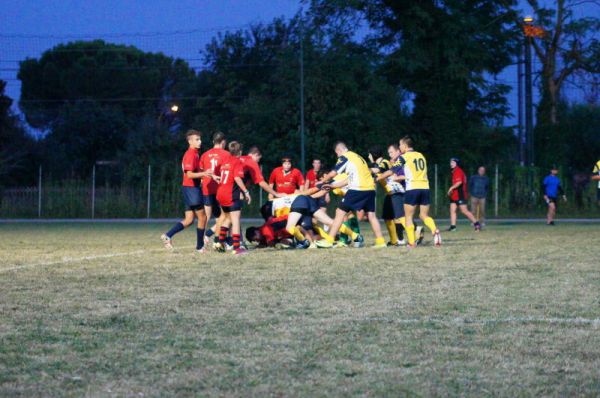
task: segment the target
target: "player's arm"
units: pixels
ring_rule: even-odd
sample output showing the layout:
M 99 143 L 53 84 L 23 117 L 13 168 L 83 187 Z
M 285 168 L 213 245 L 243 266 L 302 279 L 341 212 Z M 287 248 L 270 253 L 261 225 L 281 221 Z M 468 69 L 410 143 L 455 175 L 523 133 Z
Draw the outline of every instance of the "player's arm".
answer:
M 186 171 L 186 177 L 192 179 L 196 179 L 206 177 L 212 177 L 213 175 L 212 171 L 209 170 L 205 171 L 197 172 L 189 171 L 190 170 Z
M 593 175 L 591 176 L 591 180 L 594 181 L 600 181 L 600 165 L 597 164 L 594 168 L 593 171 Z
M 242 178 L 238 176 L 237 175 L 234 179 L 235 182 L 241 190 L 248 204 L 252 203 L 251 202 L 251 199 L 250 194 L 247 188 L 244 183 Z
M 274 197 L 278 197 L 276 198 L 287 196 L 284 194 L 276 192 L 273 188 L 273 184 L 268 184 L 263 180 L 258 183 L 258 184 L 261 188 L 269 194 L 269 198 Z
M 386 179 L 394 174 L 395 173 L 391 170 L 388 170 L 380 174 L 376 177 L 376 181 L 378 181 L 378 182 Z
M 447 194 L 450 195 L 452 192 L 453 191 L 458 188 L 462 185 L 462 180 L 458 179 L 458 180 L 454 182 L 454 183 L 448 190 Z
M 348 178 L 344 178 L 344 179 L 337 181 L 332 182 L 328 184 L 324 184 L 322 187 L 322 189 L 327 190 L 335 189 L 337 188 L 341 188 L 347 185 L 348 185 Z

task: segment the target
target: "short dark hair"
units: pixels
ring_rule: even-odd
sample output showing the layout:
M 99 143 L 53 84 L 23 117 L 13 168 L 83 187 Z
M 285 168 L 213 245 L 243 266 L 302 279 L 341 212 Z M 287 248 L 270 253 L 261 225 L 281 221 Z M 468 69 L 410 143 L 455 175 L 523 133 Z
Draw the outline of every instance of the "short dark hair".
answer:
M 392 147 L 396 150 L 399 150 L 399 145 L 395 143 L 392 143 L 388 145 L 388 148 Z
M 318 161 L 322 163 L 323 163 L 321 159 L 322 158 L 317 157 L 313 157 L 313 161 L 312 159 L 313 163 L 314 161 Z
M 246 229 L 245 234 L 246 240 L 250 242 L 254 242 L 255 240 L 255 234 L 258 230 L 259 231 L 257 227 L 251 226 Z
M 231 155 L 235 156 L 239 156 L 241 154 L 243 147 L 243 146 L 240 142 L 236 141 L 233 141 L 228 144 L 228 149 Z
M 259 146 L 253 146 L 249 148 L 248 153 L 250 155 L 254 154 L 261 155 L 262 155 L 262 153 L 258 147 Z
M 348 147 L 344 141 L 339 140 L 335 142 L 333 147 L 335 151 L 335 147 L 336 149 L 338 145 L 342 145 L 347 148 L 348 148 Z
M 405 136 L 399 141 L 401 141 L 407 146 L 410 148 L 413 148 L 414 142 L 414 140 L 409 136 Z
M 282 164 L 283 162 L 288 161 L 289 161 L 291 164 L 292 160 L 291 156 L 289 156 L 285 155 L 287 156 L 282 156 L 281 159 Z
M 377 145 L 374 145 L 369 148 L 369 152 L 373 157 L 375 159 L 379 159 L 377 158 L 383 157 L 383 149 L 381 145 L 375 144 Z
M 198 131 L 193 129 L 189 129 L 186 133 L 186 139 L 190 140 L 189 139 L 190 137 L 196 135 L 200 137 L 201 137 L 201 133 Z
M 218 131 L 213 134 L 212 140 L 214 145 L 217 145 L 222 143 L 225 139 L 225 134 L 222 132 Z

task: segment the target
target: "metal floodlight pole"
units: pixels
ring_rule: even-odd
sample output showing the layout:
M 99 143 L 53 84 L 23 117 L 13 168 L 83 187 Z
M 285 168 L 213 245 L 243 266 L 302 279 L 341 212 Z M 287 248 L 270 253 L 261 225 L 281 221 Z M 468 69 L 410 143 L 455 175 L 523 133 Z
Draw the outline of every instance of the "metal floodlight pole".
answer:
M 526 35 L 525 40 L 525 131 L 527 146 L 527 165 L 534 165 L 533 150 L 533 112 L 532 89 L 532 57 L 531 46 L 532 37 Z
M 304 106 L 304 70 L 303 49 L 304 33 L 303 20 L 301 17 L 300 22 L 300 53 L 299 57 L 300 69 L 300 135 L 301 157 L 301 169 L 303 174 L 305 174 L 305 129 Z
M 499 197 L 499 166 L 500 165 L 496 164 L 495 171 L 495 188 L 494 192 L 495 206 L 495 215 L 496 219 L 498 217 Z
M 434 211 L 437 216 L 438 204 L 438 166 L 436 163 L 434 166 Z
M 95 189 L 96 183 L 95 185 L 96 173 L 96 166 L 94 163 L 92 173 L 92 195 L 91 214 L 91 218 L 94 219 L 95 217 Z
M 147 218 L 150 218 L 151 198 L 151 165 L 148 165 L 148 179 L 147 184 L 148 182 L 147 191 Z
M 525 143 L 523 133 L 523 80 L 523 44 L 520 44 L 518 51 L 518 77 L 517 81 L 518 85 L 517 89 L 518 93 L 518 128 L 519 150 L 519 157 L 520 165 L 523 166 L 526 164 L 525 155 Z
M 41 218 L 42 210 L 42 165 L 39 166 L 38 185 L 38 218 Z

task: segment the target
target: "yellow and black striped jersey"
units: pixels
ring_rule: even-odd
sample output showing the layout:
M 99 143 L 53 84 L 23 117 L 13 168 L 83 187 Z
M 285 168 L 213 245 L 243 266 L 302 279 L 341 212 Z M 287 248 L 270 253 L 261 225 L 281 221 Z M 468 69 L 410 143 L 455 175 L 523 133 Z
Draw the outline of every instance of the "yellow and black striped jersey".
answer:
M 406 191 L 417 189 L 429 189 L 429 183 L 427 173 L 427 163 L 425 158 L 421 153 L 414 151 L 409 151 L 400 156 L 400 161 L 403 167 L 406 180 Z
M 348 190 L 355 190 L 364 191 L 371 190 L 375 190 L 375 182 L 371 174 L 371 172 L 367 163 L 361 156 L 351 151 L 347 151 L 343 155 L 339 157 L 334 169 L 338 174 L 345 173 L 348 175 Z
M 386 193 L 386 194 L 391 195 L 397 193 L 404 193 L 404 188 L 402 184 L 392 179 L 393 175 L 379 181 L 380 184 Z M 391 170 L 393 165 L 390 160 L 384 159 L 377 164 L 377 168 L 379 171 L 376 175 L 377 177 L 387 171 Z
M 600 159 L 595 165 L 593 170 L 593 174 L 597 174 L 600 175 Z M 598 183 L 598 187 L 600 190 L 600 180 Z

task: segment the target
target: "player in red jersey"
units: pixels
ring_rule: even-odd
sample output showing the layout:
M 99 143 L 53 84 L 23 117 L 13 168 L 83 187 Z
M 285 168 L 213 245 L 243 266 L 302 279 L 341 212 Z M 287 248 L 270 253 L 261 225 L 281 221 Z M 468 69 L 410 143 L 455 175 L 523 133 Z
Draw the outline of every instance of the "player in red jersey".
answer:
M 325 173 L 322 167 L 322 161 L 318 158 L 314 158 L 312 162 L 313 168 L 307 172 L 306 176 L 305 181 L 304 189 L 307 190 L 311 188 L 314 188 L 316 184 L 321 178 Z M 328 192 L 317 200 L 320 208 L 326 210 L 327 206 L 330 202 L 330 196 Z
M 447 193 L 450 199 L 450 220 L 451 224 L 449 231 L 456 231 L 457 211 L 457 206 L 463 214 L 472 222 L 476 231 L 480 231 L 481 227 L 479 223 L 468 209 L 467 205 L 468 201 L 467 179 L 463 170 L 459 166 L 460 160 L 457 158 L 451 158 L 450 162 L 450 166 L 452 170 L 452 184 Z
M 274 246 L 286 239 L 288 239 L 290 243 L 282 247 L 291 247 L 291 240 L 293 237 L 286 229 L 288 215 L 283 215 L 285 216 L 275 217 L 271 216 L 266 220 L 264 224 L 258 227 L 250 227 L 246 229 L 246 240 L 250 242 L 255 242 L 258 244 L 257 248 L 270 247 Z
M 266 182 L 260 169 L 259 163 L 262 157 L 262 153 L 257 146 L 252 146 L 249 150 L 246 156 L 240 156 L 239 159 L 243 166 L 244 172 L 244 183 L 248 189 L 253 184 L 258 185 L 270 195 L 276 197 L 284 196 L 283 194 L 279 194 L 270 186 Z
M 192 224 L 195 216 L 198 220 L 197 227 L 197 242 L 196 249 L 198 253 L 204 253 L 204 234 L 207 220 L 203 206 L 203 198 L 202 191 L 200 187 L 200 179 L 206 177 L 210 178 L 212 175 L 212 170 L 204 171 L 200 165 L 199 152 L 201 145 L 201 133 L 195 130 L 189 130 L 186 135 L 189 146 L 183 157 L 182 164 L 183 177 L 182 186 L 182 190 L 185 206 L 185 214 L 184 219 L 176 224 L 167 232 L 160 237 L 167 249 L 173 250 L 172 237 L 176 234 Z
M 291 157 L 282 157 L 282 166 L 275 168 L 271 174 L 269 180 L 269 184 L 272 188 L 276 185 L 276 191 L 280 193 L 293 194 L 302 188 L 304 184 L 304 179 L 299 169 L 292 168 Z M 269 199 L 273 199 L 271 195 Z
M 240 247 L 241 233 L 241 227 L 240 222 L 243 203 L 242 196 L 250 205 L 251 201 L 250 194 L 243 181 L 244 175 L 244 169 L 242 164 L 239 159 L 243 148 L 239 142 L 233 141 L 227 145 L 231 156 L 220 166 L 219 186 L 217 192 L 217 200 L 221 207 L 223 213 L 217 222 L 217 227 L 219 231 L 219 241 L 215 248 L 219 251 L 224 251 L 228 228 L 222 225 L 231 223 L 234 254 L 246 254 L 246 250 Z
M 214 176 L 220 176 L 220 165 L 229 158 L 230 155 L 228 151 L 224 149 L 226 145 L 226 139 L 224 133 L 220 132 L 216 132 L 212 137 L 213 147 L 204 153 L 200 159 L 200 165 L 205 170 L 211 170 Z M 204 208 L 208 222 L 213 215 L 217 219 L 220 215 L 220 207 L 216 198 L 218 183 L 217 178 L 209 176 L 202 179 L 202 191 L 204 199 Z M 207 230 L 206 235 L 205 243 L 208 243 L 208 239 L 215 234 L 214 225 L 212 229 Z

